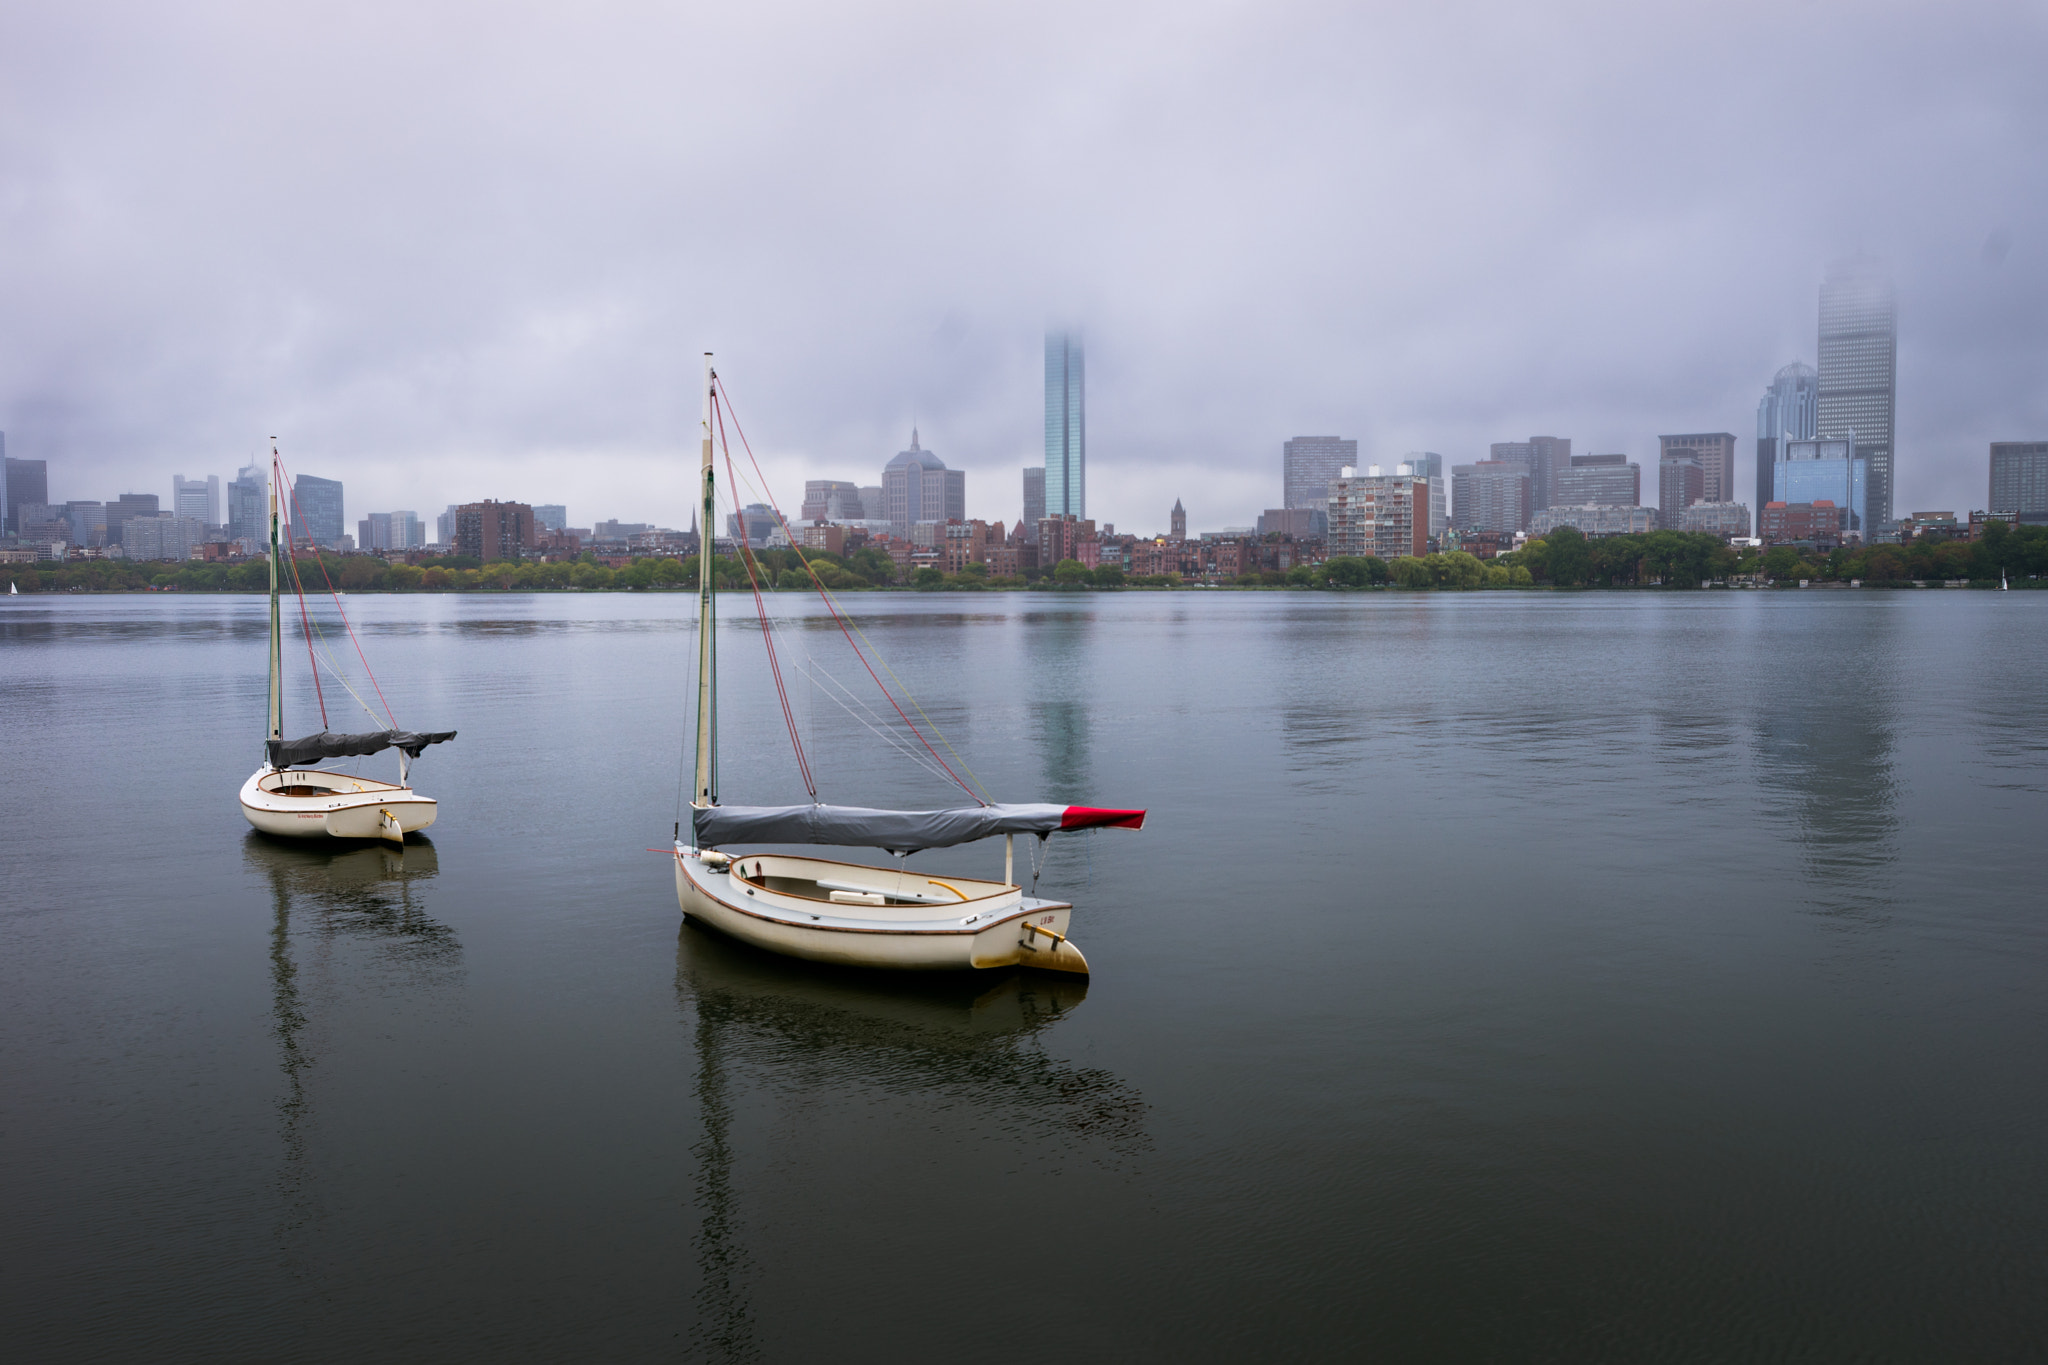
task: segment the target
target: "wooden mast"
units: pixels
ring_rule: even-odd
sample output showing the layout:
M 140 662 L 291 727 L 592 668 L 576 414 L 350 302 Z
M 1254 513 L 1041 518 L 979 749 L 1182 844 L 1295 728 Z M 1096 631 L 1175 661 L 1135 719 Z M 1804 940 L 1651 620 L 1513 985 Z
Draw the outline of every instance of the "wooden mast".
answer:
M 715 377 L 711 353 L 704 353 L 703 404 L 700 468 L 701 472 L 700 565 L 698 643 L 698 685 L 696 763 L 692 807 L 707 807 L 715 803 L 715 679 L 713 551 L 714 547 L 715 485 L 713 454 L 713 410 Z
M 274 445 L 272 469 L 268 480 L 270 512 L 269 595 L 269 685 L 267 718 L 269 739 L 282 740 L 281 673 L 281 634 L 279 592 L 279 503 L 277 485 L 279 474 L 276 450 Z

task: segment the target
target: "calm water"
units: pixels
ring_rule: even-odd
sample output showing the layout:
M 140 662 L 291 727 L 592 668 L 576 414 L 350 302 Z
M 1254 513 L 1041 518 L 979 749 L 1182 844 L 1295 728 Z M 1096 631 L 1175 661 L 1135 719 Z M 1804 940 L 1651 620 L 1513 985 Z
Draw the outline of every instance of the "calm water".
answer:
M 855 599 L 862 625 L 997 796 L 1149 806 L 1149 829 L 1055 840 L 1042 888 L 1071 899 L 1094 979 L 882 980 L 768 959 L 680 924 L 664 845 L 672 829 L 694 604 L 674 596 L 350 598 L 400 722 L 462 731 L 416 769 L 444 812 L 428 846 L 327 854 L 250 836 L 233 799 L 259 751 L 263 602 L 129 597 L 0 601 L 0 1159 L 0 1315 L 14 1360 L 1398 1358 L 1611 1361 L 2035 1359 L 2048 1349 L 2048 937 L 2041 873 L 2048 822 L 2048 593 L 892 596 Z M 723 628 L 726 799 L 801 799 L 751 621 Z M 792 689 L 827 800 L 938 804 L 946 795 L 803 678 Z M 784 643 L 851 684 L 859 675 L 825 622 L 793 620 Z M 995 843 L 912 861 L 994 874 Z M 319 723 L 297 671 L 287 728 Z

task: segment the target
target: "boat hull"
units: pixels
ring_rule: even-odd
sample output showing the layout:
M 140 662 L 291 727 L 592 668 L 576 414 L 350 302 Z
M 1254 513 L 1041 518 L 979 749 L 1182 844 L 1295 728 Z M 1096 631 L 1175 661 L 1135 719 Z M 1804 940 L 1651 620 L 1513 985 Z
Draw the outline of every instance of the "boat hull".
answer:
M 749 894 L 749 883 L 680 849 L 675 857 L 678 903 L 684 915 L 764 950 L 808 960 L 869 968 L 926 971 L 970 971 L 1022 966 L 1087 975 L 1089 969 L 1083 954 L 1067 938 L 1072 905 L 1022 896 L 1016 888 L 947 905 L 867 918 L 857 916 L 861 908 L 777 894 L 762 885 Z M 778 857 L 770 860 L 780 874 L 809 872 L 827 878 L 874 873 L 874 869 L 820 859 Z
M 240 793 L 241 810 L 251 825 L 263 833 L 294 838 L 403 841 L 404 836 L 430 827 L 438 816 L 437 802 L 400 785 L 333 773 L 297 769 L 286 773 L 266 767 L 253 774 Z M 281 789 L 294 786 L 319 788 L 317 795 L 293 795 Z

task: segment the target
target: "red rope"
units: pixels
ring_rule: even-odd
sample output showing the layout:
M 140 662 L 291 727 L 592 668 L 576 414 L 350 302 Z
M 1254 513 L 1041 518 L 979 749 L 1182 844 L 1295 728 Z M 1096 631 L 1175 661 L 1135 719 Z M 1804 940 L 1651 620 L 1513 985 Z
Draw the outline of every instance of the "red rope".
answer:
M 742 514 L 740 543 L 741 561 L 747 571 L 775 687 L 806 789 L 815 803 L 817 796 L 816 786 L 801 743 L 799 732 L 788 697 L 765 608 L 765 603 L 755 571 L 755 563 Z M 722 417 L 718 417 L 719 436 L 726 449 L 729 482 L 736 486 L 728 445 L 725 441 Z M 713 528 L 706 527 L 703 533 L 710 534 Z
M 315 548 L 315 559 L 327 584 L 331 599 L 363 667 L 380 701 L 386 708 L 387 721 L 393 730 L 397 729 L 394 714 L 383 694 L 381 688 L 354 632 L 346 612 L 339 601 L 339 594 L 325 568 L 324 559 Z M 303 518 L 303 513 L 296 499 L 295 485 L 287 485 L 294 510 Z M 277 462 L 282 472 L 281 458 Z M 323 724 L 325 719 L 323 707 Z
M 769 504 L 828 609 L 857 658 L 906 726 L 919 740 L 943 770 L 979 804 L 988 805 L 986 800 L 954 772 L 910 719 L 869 662 L 851 632 L 848 624 L 837 610 L 816 571 L 802 551 L 798 538 L 792 533 L 772 494 L 735 414 L 734 427 L 760 480 L 764 496 L 769 497 Z M 716 382 L 718 407 L 729 411 L 723 379 Z M 730 459 L 728 450 L 729 478 Z

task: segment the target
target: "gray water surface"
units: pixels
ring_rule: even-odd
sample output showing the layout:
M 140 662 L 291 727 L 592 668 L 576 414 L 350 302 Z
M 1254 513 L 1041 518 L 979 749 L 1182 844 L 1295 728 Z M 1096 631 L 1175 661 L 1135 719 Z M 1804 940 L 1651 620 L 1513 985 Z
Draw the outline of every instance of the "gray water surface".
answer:
M 327 851 L 250 835 L 234 801 L 261 743 L 265 606 L 259 598 L 12 598 L 0 603 L 0 1203 L 0 1315 L 14 1360 L 676 1359 L 1037 1361 L 1049 1359 L 2020 1360 L 2048 1352 L 2048 939 L 2040 878 L 2048 832 L 2048 593 L 1188 594 L 852 596 L 856 620 L 996 798 L 1148 806 L 1149 827 L 1053 840 L 1040 890 L 1069 899 L 1095 977 L 876 978 L 771 959 L 680 923 L 667 858 L 690 681 L 694 601 L 670 595 L 350 597 L 347 603 L 401 724 L 461 730 L 414 771 L 444 812 L 426 844 Z M 832 623 L 792 596 L 777 600 L 790 696 L 825 800 L 926 806 L 960 799 L 889 748 L 799 667 L 805 658 L 882 708 Z M 743 803 L 805 799 L 750 616 L 721 627 L 723 797 Z M 995 843 L 918 855 L 911 865 L 994 875 Z M 287 729 L 320 724 L 295 634 Z M 369 728 L 346 694 L 328 692 L 334 728 Z

